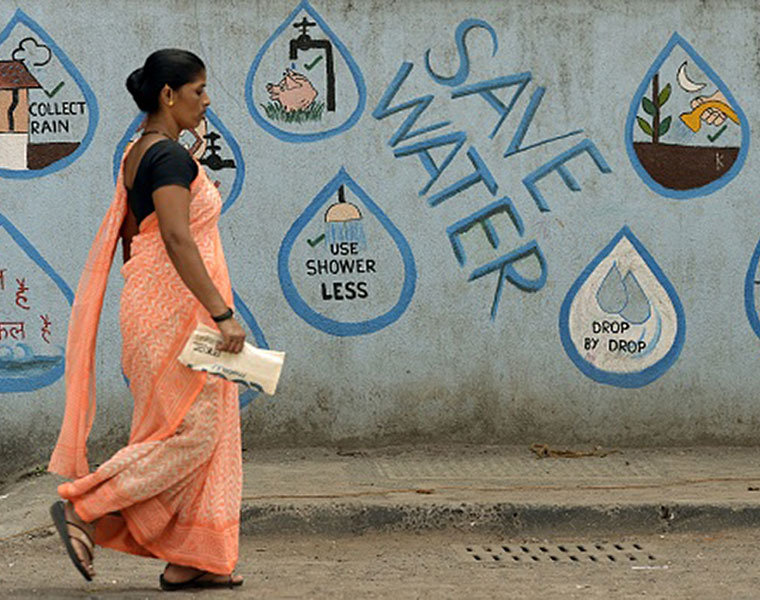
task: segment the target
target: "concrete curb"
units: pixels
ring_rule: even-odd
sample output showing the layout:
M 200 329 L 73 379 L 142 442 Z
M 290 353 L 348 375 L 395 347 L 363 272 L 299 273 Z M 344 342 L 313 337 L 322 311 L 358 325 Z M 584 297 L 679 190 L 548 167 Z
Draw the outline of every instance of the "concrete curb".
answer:
M 760 448 L 629 449 L 605 458 L 573 461 L 537 459 L 519 447 L 382 448 L 344 457 L 329 449 L 256 451 L 244 454 L 241 527 L 242 535 L 300 534 L 347 535 L 377 532 L 414 532 L 437 531 L 482 532 L 491 535 L 526 537 L 576 536 L 580 533 L 604 536 L 647 533 L 716 531 L 722 529 L 760 527 L 760 474 L 757 470 Z M 57 496 L 58 477 L 43 473 L 16 481 L 0 495 L 0 541 L 49 527 L 48 506 Z
M 498 503 L 414 504 L 377 505 L 364 503 L 302 504 L 243 504 L 241 518 L 241 535 L 297 534 L 341 535 L 380 532 L 420 532 L 434 530 L 451 530 L 523 536 L 593 534 L 631 534 L 711 531 L 729 528 L 760 527 L 760 507 L 754 505 L 674 503 L 665 505 L 657 504 L 598 505 L 584 506 Z

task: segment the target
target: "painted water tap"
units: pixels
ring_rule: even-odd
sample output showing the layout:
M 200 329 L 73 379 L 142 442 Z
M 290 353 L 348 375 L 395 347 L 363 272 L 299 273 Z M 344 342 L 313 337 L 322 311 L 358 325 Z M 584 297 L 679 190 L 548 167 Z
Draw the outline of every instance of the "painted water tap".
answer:
M 701 96 L 691 101 L 691 112 L 682 113 L 680 116 L 681 120 L 694 132 L 698 132 L 701 127 L 702 121 L 715 126 L 719 126 L 728 118 L 738 124 L 740 123 L 737 115 L 729 104 L 725 96 L 718 90 L 712 96 L 708 97 Z
M 286 112 L 292 112 L 298 110 L 305 110 L 313 103 L 318 93 L 307 77 L 290 69 L 286 69 L 283 78 L 276 84 L 268 83 L 266 87 L 271 99 L 278 102 L 282 105 Z
M 303 52 L 313 49 L 319 49 L 324 50 L 325 62 L 325 72 L 327 89 L 326 96 L 327 111 L 334 112 L 336 107 L 335 98 L 335 74 L 334 69 L 333 46 L 331 41 L 326 39 L 312 39 L 308 33 L 308 28 L 316 26 L 316 23 L 308 21 L 305 16 L 300 22 L 292 24 L 296 29 L 300 29 L 300 35 L 296 38 L 290 40 L 289 45 L 289 59 L 293 61 L 297 60 L 299 51 Z

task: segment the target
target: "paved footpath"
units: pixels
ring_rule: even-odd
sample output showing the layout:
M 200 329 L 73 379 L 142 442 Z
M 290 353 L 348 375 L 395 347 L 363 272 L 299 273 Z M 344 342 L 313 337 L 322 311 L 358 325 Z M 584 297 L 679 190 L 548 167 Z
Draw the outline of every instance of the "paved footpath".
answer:
M 320 448 L 244 452 L 244 485 L 241 529 L 243 536 L 291 533 L 328 535 L 449 530 L 507 535 L 547 535 L 583 533 L 652 534 L 667 532 L 694 532 L 760 526 L 760 448 L 715 447 L 600 450 L 595 453 L 607 455 L 570 458 L 540 458 L 527 447 L 449 445 L 428 447 L 420 445 L 348 450 Z M 59 477 L 40 473 L 27 475 L 0 490 L 0 542 L 49 529 L 48 507 L 53 500 Z M 553 450 L 592 451 L 581 446 Z
M 757 600 L 760 596 L 758 530 L 746 529 L 705 534 L 683 533 L 631 536 L 607 535 L 517 539 L 495 534 L 478 534 L 453 531 L 374 533 L 331 536 L 287 534 L 242 537 L 237 572 L 246 578 L 243 588 L 207 593 L 162 593 L 158 588 L 158 576 L 164 564 L 99 548 L 95 560 L 97 575 L 91 584 L 84 581 L 68 560 L 57 537 L 50 532 L 30 538 L 26 535 L 0 544 L 0 594 L 1 598 L 40 600 L 138 600 L 218 598 L 222 599 L 311 600 L 482 600 Z

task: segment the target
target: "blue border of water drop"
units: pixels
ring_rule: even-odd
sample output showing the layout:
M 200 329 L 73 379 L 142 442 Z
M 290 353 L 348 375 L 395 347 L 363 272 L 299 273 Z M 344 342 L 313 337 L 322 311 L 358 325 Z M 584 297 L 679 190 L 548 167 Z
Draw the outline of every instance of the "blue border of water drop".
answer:
M 290 228 L 284 238 L 278 253 L 278 273 L 283 294 L 293 310 L 309 324 L 329 334 L 337 336 L 352 336 L 372 333 L 384 328 L 399 319 L 409 305 L 414 294 L 416 283 L 416 267 L 412 251 L 403 235 L 380 208 L 350 176 L 342 166 L 337 175 L 329 182 L 323 188 Z M 292 280 L 288 263 L 291 250 L 299 235 L 320 209 L 333 195 L 341 185 L 346 185 L 382 224 L 393 239 L 402 257 L 405 273 L 404 280 L 398 302 L 387 313 L 366 321 L 352 322 L 343 322 L 328 318 L 315 311 L 303 300 Z
M 228 210 L 237 199 L 242 189 L 245 177 L 245 163 L 241 149 L 234 137 L 214 111 L 208 108 L 206 114 L 212 126 L 220 131 L 225 141 L 231 150 L 236 162 L 236 171 L 234 181 L 221 210 L 222 215 Z M 118 178 L 122 157 L 127 145 L 134 135 L 145 117 L 145 113 L 140 112 L 133 120 L 118 143 L 113 158 L 113 178 L 115 183 Z
M 730 182 L 739 172 L 743 166 L 749 149 L 750 139 L 750 131 L 749 122 L 741 107 L 723 81 L 687 41 L 677 33 L 673 33 L 665 48 L 660 52 L 637 89 L 630 106 L 625 126 L 625 141 L 628 157 L 635 171 L 648 187 L 662 196 L 682 200 L 707 195 L 721 188 Z M 644 169 L 635 153 L 633 142 L 634 121 L 637 115 L 641 98 L 648 88 L 652 78 L 672 50 L 676 45 L 680 45 L 694 60 L 700 68 L 724 93 L 727 99 L 739 117 L 742 134 L 742 141 L 739 153 L 736 160 L 730 169 L 718 179 L 704 186 L 687 190 L 674 190 L 663 186 L 654 180 Z
M 744 289 L 745 311 L 751 326 L 756 335 L 760 338 L 760 319 L 755 308 L 755 277 L 760 259 L 760 240 L 754 250 L 745 278 Z
M 257 347 L 265 349 L 270 348 L 262 331 L 252 313 L 233 287 L 233 299 L 236 311 L 243 319 L 249 327 L 253 335 Z M 254 389 L 248 389 L 239 396 L 239 408 L 243 409 L 259 396 L 261 392 Z
M 236 162 L 236 171 L 232 186 L 222 207 L 221 216 L 228 210 L 237 199 L 242 189 L 245 177 L 245 163 L 242 152 L 235 138 L 214 112 L 209 108 L 206 113 L 212 125 L 221 132 L 223 138 L 231 150 Z
M 686 327 L 684 311 L 675 289 L 643 245 L 626 224 L 614 237 L 583 271 L 570 288 L 561 306 L 559 320 L 560 340 L 570 359 L 583 374 L 598 382 L 624 388 L 638 388 L 651 383 L 669 369 L 678 357 L 684 344 Z M 628 373 L 612 373 L 595 367 L 581 356 L 571 338 L 569 330 L 569 315 L 572 302 L 581 287 L 602 260 L 608 256 L 622 237 L 626 237 L 641 256 L 667 293 L 676 313 L 676 333 L 672 346 L 665 356 L 654 364 L 641 371 Z
M 362 73 L 345 46 L 316 11 L 311 6 L 307 0 L 302 0 L 299 4 L 268 39 L 258 52 L 247 75 L 245 85 L 245 97 L 248 110 L 255 121 L 266 131 L 272 135 L 286 142 L 302 143 L 319 141 L 333 136 L 349 129 L 358 121 L 366 106 L 366 87 Z M 356 108 L 344 123 L 334 128 L 320 132 L 299 134 L 283 130 L 275 126 L 261 115 L 255 105 L 253 98 L 253 82 L 254 76 L 264 55 L 276 38 L 286 29 L 301 10 L 305 10 L 331 39 L 346 62 L 357 86 L 359 98 Z
M 49 46 L 65 69 L 73 78 L 81 90 L 88 108 L 88 129 L 78 147 L 74 152 L 43 168 L 34 170 L 28 169 L 21 170 L 0 168 L 0 177 L 12 179 L 30 179 L 47 175 L 64 168 L 75 161 L 85 152 L 94 136 L 99 117 L 99 112 L 96 98 L 92 90 L 78 70 L 66 55 L 41 26 L 19 8 L 5 27 L 0 33 L 0 46 L 4 43 L 18 23 L 25 25 L 35 33 Z
M 127 145 L 134 135 L 146 115 L 140 111 L 130 124 L 122 137 L 117 144 L 113 157 L 113 177 L 114 183 L 118 180 L 119 170 L 120 172 L 122 158 Z
M 34 247 L 31 242 L 0 212 L 0 227 L 4 228 L 24 253 L 51 278 L 71 306 L 74 300 L 74 294 L 66 283 Z M 63 355 L 60 364 L 41 375 L 29 378 L 0 378 L 0 393 L 13 393 L 33 391 L 52 384 L 65 373 L 65 359 Z

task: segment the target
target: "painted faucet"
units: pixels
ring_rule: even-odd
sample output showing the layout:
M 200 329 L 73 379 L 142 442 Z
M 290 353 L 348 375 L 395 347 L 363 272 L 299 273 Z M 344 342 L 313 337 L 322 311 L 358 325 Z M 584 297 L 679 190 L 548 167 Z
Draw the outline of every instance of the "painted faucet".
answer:
M 312 49 L 323 49 L 325 53 L 326 65 L 325 63 L 327 87 L 327 96 L 326 100 L 327 110 L 331 112 L 335 112 L 335 78 L 332 41 L 324 39 L 312 39 L 308 33 L 308 27 L 316 26 L 316 23 L 308 21 L 304 16 L 300 23 L 294 23 L 293 27 L 301 29 L 301 33 L 297 38 L 290 40 L 289 47 L 289 59 L 293 61 L 298 59 L 298 50 L 305 51 Z

